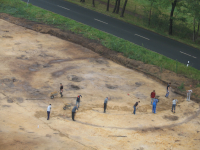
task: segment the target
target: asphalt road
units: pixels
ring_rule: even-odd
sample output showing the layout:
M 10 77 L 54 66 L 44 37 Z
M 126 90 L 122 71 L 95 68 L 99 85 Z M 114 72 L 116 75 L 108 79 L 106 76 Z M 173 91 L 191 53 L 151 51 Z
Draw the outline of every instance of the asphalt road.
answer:
M 30 3 L 41 8 L 48 10 L 61 15 L 72 19 L 87 25 L 91 26 L 100 30 L 111 34 L 124 39 L 141 46 L 143 45 L 146 48 L 153 51 L 166 56 L 170 58 L 186 64 L 187 64 L 189 60 L 189 65 L 199 70 L 200 70 L 200 50 L 189 46 L 168 38 L 155 33 L 133 25 L 124 22 L 102 14 L 71 3 L 63 0 L 29 0 L 29 4 Z M 21 0 L 27 2 L 28 0 Z M 106 12 L 106 5 L 105 10 Z M 92 0 L 91 3 L 92 5 Z

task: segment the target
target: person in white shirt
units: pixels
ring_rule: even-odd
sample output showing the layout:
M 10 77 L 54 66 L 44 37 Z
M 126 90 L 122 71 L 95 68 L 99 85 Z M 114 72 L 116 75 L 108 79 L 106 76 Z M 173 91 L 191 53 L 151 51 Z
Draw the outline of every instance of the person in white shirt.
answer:
M 190 97 L 192 92 L 192 90 L 187 90 L 187 101 L 190 101 Z
M 51 104 L 49 104 L 49 106 L 47 108 L 47 120 L 49 120 L 51 108 Z
M 174 109 L 174 114 L 175 112 L 176 103 L 179 101 L 177 99 L 173 99 L 172 104 L 172 111 L 171 109 L 172 113 Z

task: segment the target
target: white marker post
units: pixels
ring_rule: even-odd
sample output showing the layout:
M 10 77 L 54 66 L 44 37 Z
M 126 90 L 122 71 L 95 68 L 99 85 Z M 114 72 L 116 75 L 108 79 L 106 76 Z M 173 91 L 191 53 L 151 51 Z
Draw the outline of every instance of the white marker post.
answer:
M 187 66 L 188 68 L 189 65 L 189 60 Z

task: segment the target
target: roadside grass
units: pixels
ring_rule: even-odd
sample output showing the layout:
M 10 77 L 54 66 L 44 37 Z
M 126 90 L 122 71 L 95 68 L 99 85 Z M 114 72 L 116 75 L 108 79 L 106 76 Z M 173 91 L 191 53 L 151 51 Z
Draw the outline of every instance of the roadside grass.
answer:
M 126 8 L 126 10 L 130 12 L 135 13 L 135 15 L 133 15 L 125 13 L 124 17 L 120 17 L 121 10 L 119 14 L 113 13 L 112 14 L 113 8 L 109 7 L 109 11 L 106 11 L 107 6 L 106 5 L 99 2 L 100 1 L 95 1 L 95 7 L 93 7 L 92 2 L 87 0 L 83 3 L 78 0 L 64 0 L 78 5 L 92 10 L 123 21 L 146 29 L 157 33 L 180 42 L 194 47 L 200 50 L 200 46 L 198 38 L 196 42 L 192 42 L 192 29 L 193 27 L 191 22 L 187 23 L 189 22 L 183 23 L 183 22 L 176 19 L 174 20 L 173 35 L 169 35 L 168 32 L 169 16 L 171 8 L 162 9 L 162 15 L 156 14 L 156 11 L 152 10 L 152 11 L 155 16 L 152 15 L 152 16 L 151 20 L 156 19 L 154 22 L 152 21 L 150 26 L 148 25 L 148 16 L 147 12 L 144 11 L 144 7 L 148 12 L 149 6 L 149 2 L 146 0 L 132 0 L 128 1 Z M 121 8 L 122 8 L 125 0 L 121 0 L 120 7 Z M 176 8 L 173 16 L 177 16 L 182 17 L 176 12 Z M 110 4 L 115 5 L 115 0 L 110 0 Z M 107 3 L 107 0 L 100 0 L 102 1 L 106 3 Z M 191 17 L 189 16 L 185 19 L 189 20 Z
M 77 22 L 73 20 L 51 12 L 32 5 L 30 4 L 28 5 L 20 0 L 1 0 L 0 5 L 0 13 L 6 13 L 16 17 L 23 18 L 33 21 L 39 22 L 47 24 L 52 25 L 65 31 L 71 31 L 77 34 L 79 34 L 87 38 L 96 40 L 103 44 L 104 46 L 117 52 L 121 52 L 124 56 L 128 58 L 133 59 L 144 62 L 144 63 L 149 64 L 155 65 L 164 69 L 170 70 L 176 73 L 176 63 L 178 67 L 177 73 L 185 76 L 192 79 L 200 81 L 200 71 L 192 67 L 187 67 L 183 64 L 159 54 L 146 49 L 144 47 L 136 45 L 130 42 L 107 33 L 101 31 L 89 26 Z

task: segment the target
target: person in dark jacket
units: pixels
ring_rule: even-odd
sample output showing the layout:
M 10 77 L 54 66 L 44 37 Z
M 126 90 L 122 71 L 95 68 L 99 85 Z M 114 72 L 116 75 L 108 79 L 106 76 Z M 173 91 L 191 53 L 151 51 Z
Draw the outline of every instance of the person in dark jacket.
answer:
M 167 99 L 169 95 L 169 91 L 171 83 L 168 83 L 167 88 L 167 92 L 165 96 Z
M 63 91 L 63 86 L 61 82 L 60 85 L 60 93 L 61 97 L 63 97 L 63 93 L 62 95 Z
M 83 96 L 79 95 L 77 96 L 76 105 L 79 109 L 80 101 L 80 97 L 83 98 L 81 97 Z
M 75 121 L 74 119 L 76 111 L 78 110 L 77 106 L 74 106 L 73 110 L 72 108 L 72 120 Z
M 133 107 L 134 109 L 133 114 L 137 113 L 136 112 L 136 108 L 140 106 L 139 105 L 140 101 L 139 101 L 135 103 Z
M 104 114 L 106 112 L 107 104 L 109 98 L 107 96 L 104 101 Z

